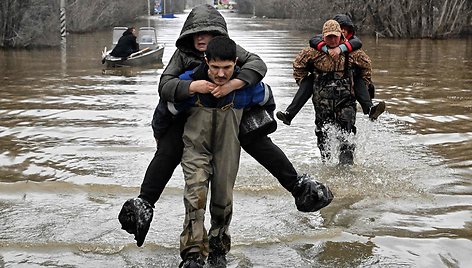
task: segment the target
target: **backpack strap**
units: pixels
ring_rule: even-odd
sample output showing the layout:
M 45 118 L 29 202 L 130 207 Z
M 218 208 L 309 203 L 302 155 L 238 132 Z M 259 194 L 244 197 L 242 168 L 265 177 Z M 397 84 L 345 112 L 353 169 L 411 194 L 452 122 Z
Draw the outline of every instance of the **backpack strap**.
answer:
M 350 90 L 352 95 L 354 96 L 353 74 L 349 67 L 349 52 L 345 51 L 347 52 L 344 52 L 345 61 L 344 64 L 344 73 L 343 77 L 349 79 Z
M 349 54 L 350 53 L 346 52 L 344 54 L 345 59 L 344 66 L 344 77 L 350 77 L 349 66 Z

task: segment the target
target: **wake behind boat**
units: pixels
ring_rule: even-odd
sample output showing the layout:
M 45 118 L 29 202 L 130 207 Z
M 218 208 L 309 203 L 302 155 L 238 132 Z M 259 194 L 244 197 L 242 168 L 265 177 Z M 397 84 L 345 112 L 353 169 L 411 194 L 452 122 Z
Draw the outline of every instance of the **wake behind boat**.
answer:
M 125 27 L 113 27 L 113 44 L 111 49 L 109 50 L 105 47 L 102 53 L 102 63 L 106 65 L 107 68 L 111 68 L 127 66 L 143 66 L 155 64 L 162 64 L 162 59 L 164 50 L 164 46 L 158 45 L 157 42 L 157 35 L 154 27 L 142 27 L 139 29 L 137 41 L 138 41 L 140 50 L 127 57 L 115 57 L 110 55 L 111 52 L 116 45 L 123 32 L 128 28 Z

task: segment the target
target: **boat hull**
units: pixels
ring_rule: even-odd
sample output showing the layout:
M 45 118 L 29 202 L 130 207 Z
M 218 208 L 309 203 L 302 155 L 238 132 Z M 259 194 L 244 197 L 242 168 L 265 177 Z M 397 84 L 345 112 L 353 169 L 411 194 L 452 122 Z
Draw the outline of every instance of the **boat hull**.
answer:
M 145 66 L 149 65 L 162 64 L 162 60 L 164 49 L 164 47 L 160 46 L 155 49 L 149 50 L 141 54 L 127 58 L 121 58 L 110 56 L 109 54 L 111 51 L 108 52 L 104 58 L 104 62 L 107 68 L 126 67 L 126 66 L 130 67 Z

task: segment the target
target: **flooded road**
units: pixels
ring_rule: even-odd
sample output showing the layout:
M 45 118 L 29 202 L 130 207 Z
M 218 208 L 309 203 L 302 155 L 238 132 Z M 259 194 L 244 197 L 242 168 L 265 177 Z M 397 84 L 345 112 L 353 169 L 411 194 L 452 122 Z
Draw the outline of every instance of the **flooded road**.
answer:
M 387 102 L 387 112 L 374 123 L 358 112 L 355 165 L 348 169 L 338 168 L 335 163 L 322 164 L 315 139 L 312 104 L 308 103 L 289 126 L 281 124 L 271 137 L 286 153 L 300 173 L 309 173 L 330 186 L 335 196 L 333 204 L 317 213 L 301 213 L 297 211 L 292 198 L 265 169 L 243 151 L 235 189 L 233 221 L 231 227 L 233 245 L 228 258 L 230 267 L 470 267 L 472 246 L 472 90 L 472 39 L 452 40 L 378 40 L 361 36 L 366 51 L 372 58 L 376 98 Z M 0 267 L 172 267 L 177 267 L 180 261 L 178 240 L 184 218 L 182 170 L 178 168 L 155 208 L 154 218 L 144 246 L 138 249 L 131 236 L 120 228 L 117 216 L 125 199 L 137 196 L 146 169 L 156 149 L 149 122 L 158 99 L 157 84 L 163 67 L 102 72 L 100 53 L 110 43 L 111 31 L 107 32 L 68 36 L 65 54 L 58 49 L 0 51 L 0 237 Z M 272 86 L 279 111 L 286 108 L 297 89 L 291 74 L 292 62 L 299 50 L 306 45 L 312 33 L 286 30 L 288 21 L 243 17 L 228 13 L 226 17 L 230 35 L 238 44 L 262 57 L 270 69 L 264 81 Z M 175 48 L 174 44 L 187 14 L 183 14 L 174 19 L 151 18 L 149 24 L 158 28 L 158 42 L 166 44 L 163 61 L 166 65 Z

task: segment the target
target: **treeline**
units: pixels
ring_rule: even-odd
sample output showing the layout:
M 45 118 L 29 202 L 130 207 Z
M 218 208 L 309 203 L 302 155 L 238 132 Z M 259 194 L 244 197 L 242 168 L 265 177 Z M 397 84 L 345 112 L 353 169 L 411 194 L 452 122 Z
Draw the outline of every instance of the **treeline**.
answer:
M 0 0 L 0 47 L 19 47 L 42 46 L 52 46 L 60 44 L 60 24 L 59 20 L 60 12 L 60 0 Z M 66 0 L 66 14 L 67 22 L 66 26 L 67 32 L 89 32 L 98 29 L 121 25 L 135 21 L 140 16 L 147 15 L 149 10 L 154 8 L 155 0 L 149 1 L 151 7 L 148 7 L 148 0 Z M 183 11 L 185 4 L 185 0 L 174 0 L 171 5 L 171 0 L 166 0 L 167 6 L 173 8 L 173 12 Z
M 439 38 L 458 37 L 462 34 L 470 34 L 472 30 L 472 1 L 468 0 L 399 0 L 395 1 L 377 0 L 320 0 L 316 1 L 300 0 L 238 0 L 239 10 L 245 13 L 272 18 L 280 18 L 293 19 L 297 20 L 296 27 L 303 29 L 308 29 L 317 32 L 321 31 L 322 23 L 337 13 L 347 13 L 351 16 L 359 31 L 368 34 L 375 34 L 379 36 L 394 38 Z
M 294 19 L 293 28 L 310 30 L 314 32 L 319 32 L 324 21 L 339 13 L 346 13 L 350 15 L 357 27 L 358 32 L 392 38 L 438 38 L 459 37 L 463 34 L 472 34 L 472 0 L 399 0 L 395 1 L 377 0 L 244 0 L 237 0 L 239 11 L 261 17 L 290 19 Z M 60 44 L 60 24 L 59 20 L 60 0 L 0 0 L 0 47 L 54 46 Z M 66 0 L 67 32 L 86 32 L 118 25 L 124 25 L 134 21 L 139 17 L 147 14 L 148 10 L 152 10 L 156 2 L 164 0 L 151 0 L 148 8 L 148 0 Z M 166 9 L 173 13 L 181 13 L 186 7 L 187 0 L 165 0 Z

